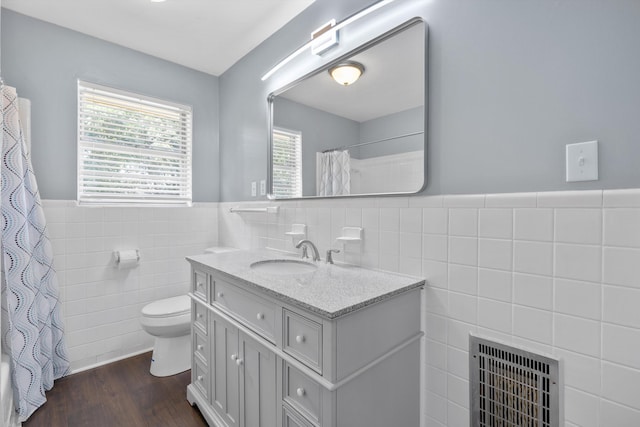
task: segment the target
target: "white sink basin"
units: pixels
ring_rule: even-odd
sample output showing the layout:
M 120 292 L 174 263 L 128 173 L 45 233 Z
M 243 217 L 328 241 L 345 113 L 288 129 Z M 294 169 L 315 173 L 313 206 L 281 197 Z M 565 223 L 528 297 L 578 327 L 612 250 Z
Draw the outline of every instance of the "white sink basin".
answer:
M 297 260 L 281 259 L 275 259 L 271 260 L 258 261 L 251 264 L 250 267 L 253 271 L 275 275 L 295 275 L 311 273 L 317 270 L 317 266 L 311 263 Z

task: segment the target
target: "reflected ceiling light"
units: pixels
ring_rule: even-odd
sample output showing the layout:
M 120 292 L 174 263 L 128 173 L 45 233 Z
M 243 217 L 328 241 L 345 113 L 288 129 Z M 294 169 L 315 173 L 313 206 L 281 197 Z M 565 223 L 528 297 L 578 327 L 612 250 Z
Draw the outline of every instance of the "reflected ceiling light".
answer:
M 364 72 L 365 68 L 362 64 L 354 61 L 348 61 L 337 64 L 329 69 L 329 73 L 334 80 L 339 84 L 345 86 L 351 85 L 357 81 Z
M 339 30 L 365 16 L 391 3 L 396 0 L 381 0 L 376 3 L 356 13 L 334 26 L 330 26 L 330 31 L 336 34 Z M 311 47 L 311 45 L 318 42 L 311 39 L 299 48 L 277 64 L 260 79 L 264 81 L 303 52 Z M 337 34 L 335 43 L 337 43 Z

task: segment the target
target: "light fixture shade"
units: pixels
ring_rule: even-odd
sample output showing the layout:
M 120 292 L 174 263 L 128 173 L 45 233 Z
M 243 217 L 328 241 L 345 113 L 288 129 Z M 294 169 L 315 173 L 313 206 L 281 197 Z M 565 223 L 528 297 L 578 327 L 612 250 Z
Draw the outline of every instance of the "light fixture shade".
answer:
M 332 77 L 337 83 L 345 86 L 350 85 L 357 81 L 364 72 L 364 66 L 358 62 L 351 61 L 347 62 L 341 63 L 329 69 L 329 73 Z

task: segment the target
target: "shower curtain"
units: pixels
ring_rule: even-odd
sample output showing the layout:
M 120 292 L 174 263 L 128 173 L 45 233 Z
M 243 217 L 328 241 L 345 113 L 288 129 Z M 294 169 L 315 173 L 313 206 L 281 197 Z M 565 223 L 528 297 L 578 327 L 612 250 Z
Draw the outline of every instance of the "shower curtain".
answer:
M 24 421 L 40 406 L 46 401 L 45 391 L 52 389 L 54 380 L 68 373 L 70 367 L 64 337 L 56 273 L 52 266 L 53 261 L 51 244 L 46 235 L 46 222 L 18 114 L 18 100 L 15 87 L 1 86 L 2 96 L 2 139 L 1 190 L 3 279 L 2 284 L 2 347 L 11 357 L 13 391 L 20 421 Z
M 322 153 L 317 153 L 317 196 L 343 195 L 350 195 L 350 153 L 346 151 L 333 151 Z

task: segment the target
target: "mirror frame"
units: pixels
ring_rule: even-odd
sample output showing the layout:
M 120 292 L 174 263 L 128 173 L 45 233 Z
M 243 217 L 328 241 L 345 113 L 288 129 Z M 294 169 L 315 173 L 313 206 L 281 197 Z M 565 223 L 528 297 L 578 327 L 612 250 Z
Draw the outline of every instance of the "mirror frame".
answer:
M 391 29 L 377 36 L 344 54 L 328 62 L 282 87 L 271 92 L 267 97 L 268 109 L 268 126 L 267 187 L 268 191 L 267 196 L 268 200 L 295 200 L 337 198 L 371 197 L 390 196 L 404 196 L 422 193 L 427 187 L 427 180 L 428 124 L 428 70 L 428 50 L 429 29 L 426 21 L 421 17 L 414 17 Z M 303 81 L 320 73 L 326 72 L 331 67 L 352 57 L 388 39 L 410 27 L 420 23 L 424 24 L 424 68 L 425 72 L 424 79 L 424 129 L 423 184 L 417 191 L 381 193 L 370 193 L 324 196 L 307 196 L 287 198 L 278 198 L 273 195 L 273 157 L 274 101 L 275 97 L 285 92 Z

